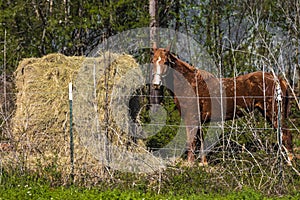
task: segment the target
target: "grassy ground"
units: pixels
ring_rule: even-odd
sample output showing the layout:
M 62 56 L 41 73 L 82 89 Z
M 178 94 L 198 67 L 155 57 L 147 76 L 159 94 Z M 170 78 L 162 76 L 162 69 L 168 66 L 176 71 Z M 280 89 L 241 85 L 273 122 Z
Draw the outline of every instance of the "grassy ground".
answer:
M 152 192 L 144 192 L 140 190 L 124 190 L 116 189 L 103 191 L 102 189 L 97 187 L 91 188 L 69 187 L 52 187 L 47 184 L 31 183 L 24 185 L 18 185 L 14 187 L 0 186 L 0 199 L 56 199 L 82 199 L 80 200 L 89 199 L 204 199 L 229 199 L 247 199 L 251 200 L 260 199 L 299 199 L 300 195 L 279 197 L 266 197 L 259 193 L 249 189 L 245 189 L 238 192 L 234 192 L 223 194 L 219 193 L 201 194 L 191 194 L 173 195 L 172 193 L 168 194 L 159 194 Z
M 213 180 L 213 174 L 207 172 L 202 168 L 194 167 L 192 168 L 180 169 L 180 171 L 172 169 L 168 170 L 161 175 L 161 179 L 159 182 L 157 174 L 144 176 L 133 174 L 116 173 L 113 179 L 104 180 L 98 184 L 93 186 L 84 186 L 75 184 L 69 185 L 60 185 L 58 180 L 49 180 L 40 176 L 27 173 L 15 174 L 7 173 L 2 171 L 0 189 L 0 200 L 9 199 L 86 199 L 174 199 L 238 199 L 247 199 L 251 200 L 260 199 L 292 199 L 296 200 L 300 199 L 300 194 L 298 188 L 291 187 L 290 191 L 283 191 L 280 195 L 274 186 L 269 192 L 245 186 L 241 188 L 232 188 L 236 185 L 224 185 L 220 179 Z M 292 185 L 300 183 L 295 181 Z M 233 177 L 226 177 L 229 179 Z

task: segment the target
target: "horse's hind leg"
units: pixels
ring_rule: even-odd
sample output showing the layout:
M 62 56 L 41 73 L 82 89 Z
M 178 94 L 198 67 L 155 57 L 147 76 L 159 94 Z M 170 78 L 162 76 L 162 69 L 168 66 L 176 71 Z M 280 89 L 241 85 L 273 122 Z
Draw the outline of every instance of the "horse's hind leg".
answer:
M 283 133 L 282 138 L 283 144 L 287 152 L 289 161 L 290 162 L 292 161 L 294 156 L 292 144 L 292 135 L 288 129 L 288 128 L 284 123 L 283 125 L 283 131 L 282 131 Z
M 292 135 L 288 129 L 288 127 L 286 124 L 284 116 L 281 116 L 280 125 L 282 127 L 279 127 L 278 120 L 278 112 L 277 108 L 273 111 L 275 112 L 266 112 L 267 119 L 272 125 L 274 129 L 278 130 L 278 128 L 281 128 L 282 134 L 282 140 L 283 148 L 287 154 L 288 156 L 288 165 L 291 165 L 291 162 L 293 158 L 292 138 Z M 274 114 L 272 113 L 276 113 L 275 117 Z
M 284 118 L 282 118 L 281 121 L 281 130 L 280 130 L 282 133 L 282 147 L 285 152 L 286 152 L 287 156 L 287 161 L 288 165 L 292 165 L 291 161 L 292 161 L 294 156 L 292 145 L 292 135 L 288 129 L 288 128 L 285 122 Z M 278 123 L 276 120 L 276 127 L 278 130 Z

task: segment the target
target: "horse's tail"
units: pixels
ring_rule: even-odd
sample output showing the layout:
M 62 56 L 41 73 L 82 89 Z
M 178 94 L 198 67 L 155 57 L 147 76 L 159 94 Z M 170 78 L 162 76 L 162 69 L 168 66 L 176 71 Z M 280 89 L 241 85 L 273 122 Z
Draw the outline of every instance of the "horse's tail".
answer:
M 279 83 L 282 94 L 282 101 L 283 105 L 282 112 L 281 112 L 284 119 L 287 119 L 290 113 L 290 107 L 291 109 L 289 95 L 290 93 L 288 84 L 286 80 L 281 77 L 279 77 L 277 76 L 272 68 L 270 68 L 273 75 L 277 84 Z

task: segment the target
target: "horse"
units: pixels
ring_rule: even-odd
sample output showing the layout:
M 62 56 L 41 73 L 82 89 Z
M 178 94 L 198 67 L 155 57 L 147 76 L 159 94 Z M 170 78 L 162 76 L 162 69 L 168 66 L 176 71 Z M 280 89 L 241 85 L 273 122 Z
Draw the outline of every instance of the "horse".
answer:
M 187 157 L 188 163 L 194 163 L 195 157 L 194 153 L 196 148 L 196 134 L 200 132 L 200 139 L 203 143 L 203 135 L 201 129 L 202 124 L 214 121 L 231 120 L 244 116 L 245 112 L 251 112 L 257 109 L 262 113 L 275 130 L 278 128 L 278 119 L 279 117 L 276 96 L 276 88 L 279 88 L 284 97 L 281 103 L 282 107 L 282 114 L 280 114 L 280 122 L 282 125 L 282 148 L 288 153 L 288 163 L 293 159 L 292 135 L 288 129 L 285 121 L 290 111 L 290 105 L 288 97 L 288 86 L 286 81 L 272 73 L 259 71 L 254 72 L 232 78 L 217 78 L 212 74 L 204 70 L 198 69 L 184 61 L 180 60 L 176 55 L 170 52 L 170 47 L 164 48 L 157 48 L 154 42 L 153 48 L 152 67 L 152 79 L 151 84 L 154 89 L 160 89 L 164 79 L 172 82 L 172 90 L 174 94 L 174 101 L 186 126 L 187 142 Z M 201 155 L 201 164 L 208 165 L 205 154 Z

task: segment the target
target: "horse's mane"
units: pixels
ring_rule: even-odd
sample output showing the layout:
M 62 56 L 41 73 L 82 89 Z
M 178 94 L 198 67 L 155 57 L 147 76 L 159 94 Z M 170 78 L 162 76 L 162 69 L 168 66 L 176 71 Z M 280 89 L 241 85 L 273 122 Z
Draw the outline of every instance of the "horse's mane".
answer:
M 202 77 L 205 81 L 206 80 L 212 78 L 216 78 L 214 75 L 207 71 L 201 69 L 197 69 L 197 73 L 199 73 Z
M 179 57 L 172 53 L 170 53 L 171 56 L 180 62 L 189 69 L 189 70 L 194 71 L 202 77 L 202 79 L 206 80 L 212 78 L 217 78 L 214 75 L 207 71 L 200 69 L 198 69 L 192 65 L 191 65 L 188 63 L 180 59 Z

